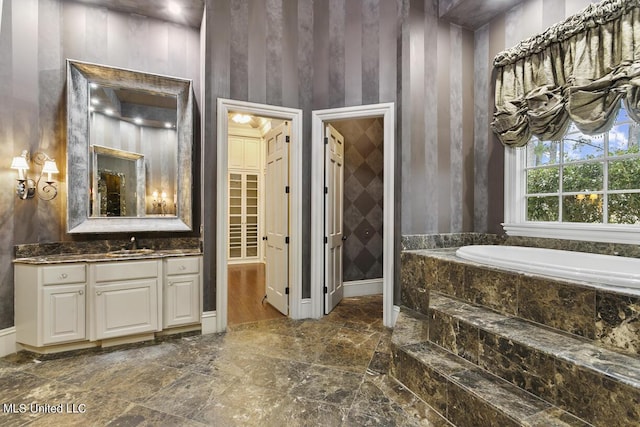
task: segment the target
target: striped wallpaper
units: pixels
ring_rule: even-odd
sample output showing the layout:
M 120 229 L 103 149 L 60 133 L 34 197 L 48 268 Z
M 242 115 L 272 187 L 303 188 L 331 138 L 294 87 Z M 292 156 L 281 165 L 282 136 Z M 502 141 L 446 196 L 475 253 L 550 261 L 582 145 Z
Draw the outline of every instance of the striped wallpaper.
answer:
M 436 0 L 207 0 L 201 32 L 135 15 L 122 14 L 63 0 L 2 1 L 0 29 L 0 153 L 6 160 L 23 148 L 44 149 L 61 159 L 65 157 L 64 108 L 64 61 L 65 57 L 193 78 L 201 117 L 202 183 L 201 205 L 205 247 L 205 310 L 215 309 L 215 169 L 203 166 L 216 163 L 216 99 L 220 97 L 299 108 L 304 111 L 304 171 L 310 171 L 310 119 L 312 110 L 393 101 L 397 112 L 396 219 L 394 226 L 397 236 L 409 234 L 472 231 L 500 231 L 503 208 L 503 150 L 489 131 L 493 99 L 491 60 L 497 52 L 587 6 L 588 0 L 527 0 L 474 32 L 437 19 Z M 12 245 L 71 239 L 65 234 L 64 197 L 48 204 L 18 204 L 11 190 L 0 192 L 0 329 L 12 326 L 13 312 Z M 310 238 L 310 176 L 305 174 L 302 185 L 308 190 L 303 201 L 303 242 Z M 309 296 L 310 246 L 303 247 L 303 296 Z M 0 185 L 7 190 L 15 184 L 12 170 L 0 169 Z

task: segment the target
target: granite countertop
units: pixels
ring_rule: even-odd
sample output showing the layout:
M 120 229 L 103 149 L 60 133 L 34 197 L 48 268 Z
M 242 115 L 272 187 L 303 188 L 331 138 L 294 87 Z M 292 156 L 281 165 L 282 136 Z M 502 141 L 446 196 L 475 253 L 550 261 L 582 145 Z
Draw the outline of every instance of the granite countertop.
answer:
M 54 264 L 84 262 L 110 262 L 124 260 L 156 259 L 168 257 L 201 255 L 203 253 L 198 249 L 161 249 L 148 252 L 141 251 L 137 252 L 116 251 L 99 253 L 84 253 L 78 254 L 70 253 L 54 254 L 17 258 L 13 260 L 14 263 L 29 264 Z

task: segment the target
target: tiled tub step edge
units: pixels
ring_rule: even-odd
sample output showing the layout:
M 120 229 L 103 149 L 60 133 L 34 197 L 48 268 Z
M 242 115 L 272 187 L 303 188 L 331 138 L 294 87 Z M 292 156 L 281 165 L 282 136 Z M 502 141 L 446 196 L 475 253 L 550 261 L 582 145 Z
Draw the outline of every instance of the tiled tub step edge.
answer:
M 429 314 L 429 340 L 451 352 L 531 393 L 596 425 L 640 425 L 640 359 L 599 347 L 585 340 L 514 317 L 502 315 L 485 308 L 472 305 L 435 292 L 431 292 Z
M 400 344 L 397 340 L 393 345 L 392 375 L 414 393 L 455 425 L 459 427 L 474 426 L 590 426 L 585 422 L 504 380 L 489 373 L 477 366 L 429 342 Z M 401 323 L 412 316 L 410 314 L 398 319 Z

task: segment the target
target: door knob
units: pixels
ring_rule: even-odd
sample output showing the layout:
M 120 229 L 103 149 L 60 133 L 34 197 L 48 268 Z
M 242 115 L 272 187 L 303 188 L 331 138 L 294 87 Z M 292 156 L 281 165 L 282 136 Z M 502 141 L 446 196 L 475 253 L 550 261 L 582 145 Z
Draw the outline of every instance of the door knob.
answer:
M 268 240 L 268 236 L 263 236 L 262 239 L 264 241 Z
M 347 240 L 347 236 L 343 235 L 342 237 L 342 241 L 346 241 Z

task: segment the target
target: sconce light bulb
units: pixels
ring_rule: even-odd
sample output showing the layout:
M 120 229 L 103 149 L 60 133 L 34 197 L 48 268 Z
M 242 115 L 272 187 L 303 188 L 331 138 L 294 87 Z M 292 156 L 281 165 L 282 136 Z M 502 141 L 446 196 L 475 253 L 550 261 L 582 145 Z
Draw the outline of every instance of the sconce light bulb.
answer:
M 162 192 L 161 195 L 162 199 L 165 199 L 167 196 L 166 192 Z
M 172 128 L 172 123 L 168 122 L 166 122 L 165 125 L 166 128 Z
M 153 192 L 152 195 L 154 199 L 157 199 L 158 195 L 158 191 L 157 190 Z
M 136 124 L 140 124 L 142 123 L 142 119 L 140 117 L 136 117 L 134 120 L 134 121 Z
M 95 105 L 96 105 L 100 104 L 100 100 L 96 98 L 92 98 L 91 101 L 92 104 Z
M 105 109 L 105 113 L 108 115 L 113 115 L 113 110 L 109 108 L 107 109 Z

